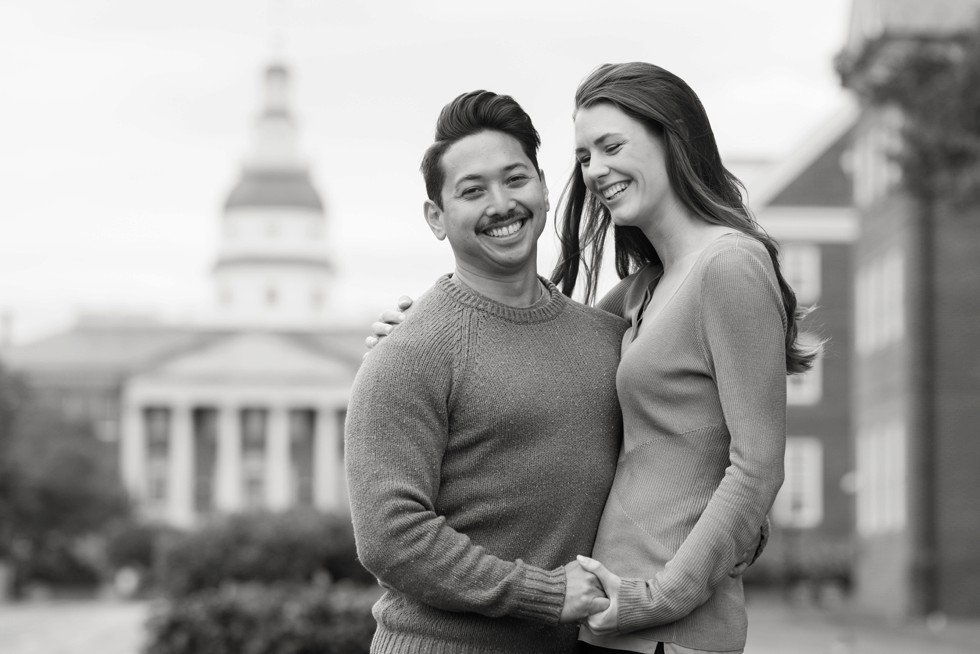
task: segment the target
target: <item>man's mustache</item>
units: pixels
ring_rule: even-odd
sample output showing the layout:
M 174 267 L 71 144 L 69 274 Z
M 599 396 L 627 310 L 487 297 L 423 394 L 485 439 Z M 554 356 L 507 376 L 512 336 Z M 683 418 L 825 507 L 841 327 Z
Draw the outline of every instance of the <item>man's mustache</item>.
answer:
M 532 216 L 529 211 L 522 209 L 512 209 L 505 214 L 488 219 L 488 223 L 484 225 L 483 230 L 492 229 L 498 225 L 508 223 L 517 220 L 529 220 Z

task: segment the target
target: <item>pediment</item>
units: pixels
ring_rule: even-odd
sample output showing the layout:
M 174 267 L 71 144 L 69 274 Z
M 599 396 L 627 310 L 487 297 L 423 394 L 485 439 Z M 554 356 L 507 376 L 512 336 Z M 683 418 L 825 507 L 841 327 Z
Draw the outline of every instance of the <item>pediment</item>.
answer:
M 352 381 L 356 370 L 352 370 L 350 364 L 296 342 L 285 335 L 270 333 L 242 333 L 220 338 L 198 349 L 177 355 L 144 372 L 139 378 L 195 380 L 262 381 Z

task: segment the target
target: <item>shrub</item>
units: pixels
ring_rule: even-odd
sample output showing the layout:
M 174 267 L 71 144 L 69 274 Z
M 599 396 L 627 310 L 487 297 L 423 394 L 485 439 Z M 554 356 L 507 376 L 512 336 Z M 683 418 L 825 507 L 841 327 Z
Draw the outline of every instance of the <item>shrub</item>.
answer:
M 325 514 L 309 509 L 277 513 L 260 513 L 232 516 L 175 539 L 163 554 L 161 582 L 172 597 L 180 597 L 203 590 L 218 588 L 224 584 L 253 582 L 305 584 L 323 575 L 335 580 L 349 579 L 357 582 L 374 584 L 374 580 L 357 562 L 352 528 L 349 517 Z
M 100 573 L 95 563 L 81 551 L 71 543 L 48 543 L 44 548 L 32 551 L 30 557 L 23 561 L 17 582 L 24 585 L 39 585 L 51 588 L 74 589 L 95 589 L 101 581 Z
M 139 594 L 152 593 L 158 589 L 162 554 L 167 544 L 180 537 L 180 532 L 175 528 L 159 524 L 127 521 L 117 525 L 106 535 L 105 550 L 105 559 L 112 574 L 126 569 L 136 575 L 136 586 L 128 592 Z
M 339 584 L 332 586 L 303 586 L 247 584 L 225 586 L 219 589 L 204 591 L 166 604 L 149 621 L 149 641 L 144 654 L 331 654 L 368 654 L 375 625 L 370 609 L 380 593 L 378 588 Z

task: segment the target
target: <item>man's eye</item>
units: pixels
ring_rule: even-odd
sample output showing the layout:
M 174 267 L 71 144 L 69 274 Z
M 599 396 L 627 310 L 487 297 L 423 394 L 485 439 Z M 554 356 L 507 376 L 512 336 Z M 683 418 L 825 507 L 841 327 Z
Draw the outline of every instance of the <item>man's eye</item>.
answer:
M 507 180 L 508 184 L 515 185 L 520 185 L 526 183 L 529 179 L 529 177 L 525 175 L 516 175 L 511 177 Z
M 469 187 L 461 191 L 460 196 L 466 198 L 471 198 L 478 197 L 482 192 L 482 188 L 478 187 Z

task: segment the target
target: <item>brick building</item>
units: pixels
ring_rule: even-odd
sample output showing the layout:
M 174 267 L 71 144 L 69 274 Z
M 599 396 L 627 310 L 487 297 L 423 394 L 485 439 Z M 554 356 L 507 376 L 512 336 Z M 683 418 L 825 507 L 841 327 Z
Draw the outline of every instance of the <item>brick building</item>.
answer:
M 847 169 L 849 146 L 857 116 L 856 106 L 847 105 L 790 151 L 792 155 L 777 163 L 748 189 L 752 208 L 761 225 L 779 242 L 785 276 L 796 293 L 799 304 L 816 308 L 799 326 L 803 339 L 824 343 L 822 354 L 811 371 L 787 378 L 787 432 L 786 479 L 772 510 L 773 539 L 755 574 L 773 573 L 785 581 L 803 578 L 819 582 L 849 580 L 853 526 L 853 458 L 850 444 L 851 292 L 851 252 L 857 232 L 857 215 L 853 208 L 851 179 Z
M 940 612 L 980 617 L 980 438 L 980 253 L 980 209 L 953 210 L 940 198 L 933 206 L 924 206 L 908 193 L 894 155 L 902 146 L 902 115 L 896 108 L 863 106 L 855 131 L 852 157 L 856 205 L 861 215 L 854 250 L 854 313 L 853 402 L 857 471 L 857 554 L 855 566 L 856 594 L 859 604 L 872 611 L 894 617 Z M 846 86 L 858 90 L 890 75 L 905 52 L 916 44 L 945 42 L 978 26 L 978 0 L 935 0 L 928 2 L 854 0 L 848 40 L 839 60 Z

